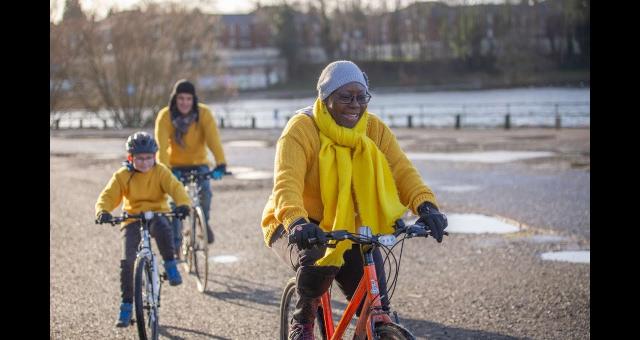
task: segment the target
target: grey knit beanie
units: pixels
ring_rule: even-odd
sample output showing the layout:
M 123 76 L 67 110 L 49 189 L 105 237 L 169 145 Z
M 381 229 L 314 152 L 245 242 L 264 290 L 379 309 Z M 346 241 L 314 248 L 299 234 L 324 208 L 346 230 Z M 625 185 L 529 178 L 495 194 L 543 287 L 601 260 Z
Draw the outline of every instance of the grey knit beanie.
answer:
M 317 87 L 319 97 L 323 100 L 327 98 L 334 91 L 344 85 L 353 82 L 357 82 L 364 86 L 365 89 L 368 93 L 368 80 L 366 74 L 364 74 L 356 64 L 350 61 L 341 60 L 333 62 L 327 65 L 322 72 L 318 80 Z

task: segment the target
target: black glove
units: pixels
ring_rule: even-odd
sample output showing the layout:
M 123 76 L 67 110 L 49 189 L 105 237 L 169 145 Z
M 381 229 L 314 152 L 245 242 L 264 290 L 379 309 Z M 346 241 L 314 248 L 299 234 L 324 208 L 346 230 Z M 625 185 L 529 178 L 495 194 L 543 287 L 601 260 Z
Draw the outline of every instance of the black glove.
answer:
M 289 227 L 289 244 L 296 244 L 299 250 L 312 248 L 314 244 L 323 245 L 327 240 L 323 230 L 317 225 L 313 223 L 307 222 L 303 219 L 300 219 L 295 222 Z M 309 243 L 310 239 L 315 239 L 312 245 Z
M 177 206 L 174 211 L 175 212 L 177 216 L 175 216 L 181 220 L 185 219 L 189 214 L 190 212 L 190 206 L 188 205 L 179 205 L 181 206 Z
M 442 242 L 444 231 L 448 225 L 447 219 L 445 215 L 439 212 L 436 206 L 429 202 L 425 202 L 418 207 L 418 211 L 420 218 L 415 222 L 424 225 L 426 229 L 431 231 L 431 235 L 436 239 L 438 243 Z
M 111 222 L 113 217 L 112 216 L 109 212 L 105 211 L 101 211 L 98 215 L 97 217 L 97 221 L 102 224 L 103 223 L 107 223 Z

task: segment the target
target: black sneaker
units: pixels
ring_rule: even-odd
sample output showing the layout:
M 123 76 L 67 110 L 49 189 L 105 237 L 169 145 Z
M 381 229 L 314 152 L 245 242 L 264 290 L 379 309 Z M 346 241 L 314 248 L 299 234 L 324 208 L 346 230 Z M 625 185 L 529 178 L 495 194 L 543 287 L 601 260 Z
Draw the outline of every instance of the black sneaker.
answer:
M 293 318 L 289 330 L 288 340 L 314 340 L 314 336 L 313 332 L 314 324 L 313 322 L 309 323 L 300 323 Z

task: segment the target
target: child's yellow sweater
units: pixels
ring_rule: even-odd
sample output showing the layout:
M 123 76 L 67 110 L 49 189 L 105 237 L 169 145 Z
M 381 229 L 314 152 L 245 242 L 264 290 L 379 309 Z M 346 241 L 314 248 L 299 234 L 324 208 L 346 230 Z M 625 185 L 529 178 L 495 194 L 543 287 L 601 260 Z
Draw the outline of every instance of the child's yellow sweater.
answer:
M 168 201 L 167 193 L 172 197 L 178 206 L 191 204 L 190 199 L 184 188 L 183 184 L 175 178 L 169 169 L 161 164 L 156 164 L 152 169 L 145 173 L 134 171 L 129 171 L 125 166 L 115 172 L 106 186 L 100 194 L 95 206 L 96 216 L 102 211 L 110 212 L 117 208 L 122 201 L 123 203 L 123 210 L 130 214 L 138 214 L 145 211 L 163 212 L 167 212 L 171 211 Z M 133 219 L 127 223 L 123 223 L 122 227 L 134 221 Z

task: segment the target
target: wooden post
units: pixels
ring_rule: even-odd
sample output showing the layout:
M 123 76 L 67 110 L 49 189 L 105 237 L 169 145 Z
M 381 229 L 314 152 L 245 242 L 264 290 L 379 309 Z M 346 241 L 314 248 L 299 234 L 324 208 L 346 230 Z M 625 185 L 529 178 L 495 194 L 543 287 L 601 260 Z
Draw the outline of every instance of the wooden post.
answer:
M 505 123 L 504 128 L 507 129 L 507 130 L 511 128 L 510 115 L 510 113 L 507 113 L 505 117 Z
M 455 117 L 455 129 L 460 129 L 461 127 L 461 114 L 457 114 Z
M 559 111 L 558 104 L 555 104 L 555 127 L 556 129 L 560 129 L 561 127 L 561 117 L 559 113 Z
M 254 116 L 252 117 L 251 118 L 251 128 L 254 129 L 256 128 L 256 117 Z
M 407 118 L 407 124 L 408 128 L 412 128 L 413 127 L 412 122 L 412 115 L 408 115 Z
M 225 128 L 224 118 L 222 117 L 220 117 L 220 128 Z

